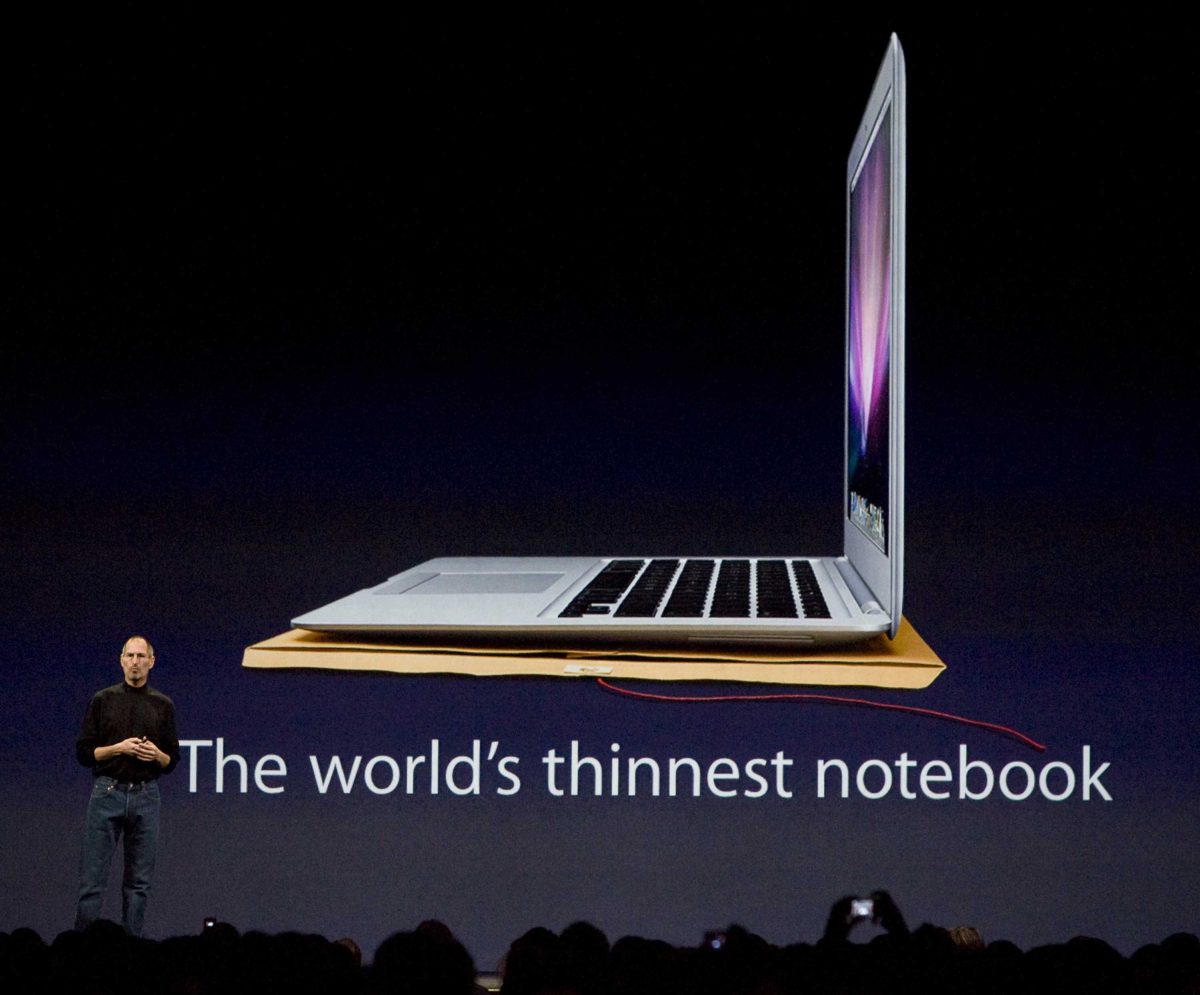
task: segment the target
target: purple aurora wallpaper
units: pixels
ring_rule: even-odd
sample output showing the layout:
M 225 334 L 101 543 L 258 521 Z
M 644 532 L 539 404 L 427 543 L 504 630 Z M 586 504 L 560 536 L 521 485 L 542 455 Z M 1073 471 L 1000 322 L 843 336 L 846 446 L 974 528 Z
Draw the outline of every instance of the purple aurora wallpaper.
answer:
M 887 500 L 889 425 L 888 375 L 891 340 L 891 221 L 890 158 L 892 114 L 890 108 L 884 113 L 850 195 L 849 268 L 849 405 L 847 463 L 850 519 L 882 550 L 887 553 Z

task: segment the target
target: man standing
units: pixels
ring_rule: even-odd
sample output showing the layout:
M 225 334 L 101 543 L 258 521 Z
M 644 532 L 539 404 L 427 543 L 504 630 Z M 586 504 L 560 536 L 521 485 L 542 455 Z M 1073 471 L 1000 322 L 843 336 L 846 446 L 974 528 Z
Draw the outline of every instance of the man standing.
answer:
M 111 860 L 118 840 L 124 837 L 123 924 L 130 935 L 141 936 L 146 902 L 155 863 L 159 823 L 160 800 L 157 779 L 160 774 L 172 771 L 179 761 L 179 747 L 172 699 L 148 687 L 148 674 L 155 664 L 154 650 L 144 637 L 132 636 L 122 647 L 120 661 L 125 681 L 97 692 L 89 703 L 75 751 L 81 764 L 93 768 L 94 783 L 88 807 L 80 866 L 79 897 L 75 927 L 80 930 L 100 915 Z

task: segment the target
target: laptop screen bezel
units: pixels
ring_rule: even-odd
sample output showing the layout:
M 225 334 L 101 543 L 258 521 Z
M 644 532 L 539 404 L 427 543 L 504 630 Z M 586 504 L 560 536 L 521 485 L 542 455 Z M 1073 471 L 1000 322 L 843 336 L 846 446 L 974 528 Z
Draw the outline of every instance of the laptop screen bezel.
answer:
M 847 159 L 846 196 L 845 381 L 843 443 L 843 525 L 845 555 L 881 608 L 891 617 L 891 636 L 896 634 L 902 611 L 903 563 L 904 400 L 905 258 L 905 73 L 903 53 L 896 35 L 892 36 Z M 849 442 L 850 418 L 850 283 L 852 210 L 851 199 L 853 186 L 870 151 L 881 119 L 889 112 L 890 146 L 889 178 L 891 211 L 890 222 L 891 304 L 889 310 L 888 412 L 888 505 L 885 511 L 886 554 L 850 518 Z

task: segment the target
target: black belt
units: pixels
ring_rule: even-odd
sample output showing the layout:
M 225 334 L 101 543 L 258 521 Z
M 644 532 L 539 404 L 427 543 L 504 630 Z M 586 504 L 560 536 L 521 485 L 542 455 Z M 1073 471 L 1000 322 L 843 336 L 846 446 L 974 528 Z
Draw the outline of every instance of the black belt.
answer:
M 130 792 L 138 791 L 143 789 L 148 785 L 154 783 L 154 779 L 150 779 L 139 782 L 120 782 L 110 778 L 106 775 L 102 775 L 96 779 L 106 778 L 112 782 L 106 786 L 110 790 L 115 789 Z

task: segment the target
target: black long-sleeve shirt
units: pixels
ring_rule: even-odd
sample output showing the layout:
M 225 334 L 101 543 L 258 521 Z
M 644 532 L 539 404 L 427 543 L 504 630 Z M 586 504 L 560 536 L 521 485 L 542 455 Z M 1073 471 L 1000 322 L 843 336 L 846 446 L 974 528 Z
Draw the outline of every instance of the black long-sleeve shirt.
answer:
M 145 684 L 137 689 L 123 682 L 98 691 L 89 703 L 76 746 L 76 755 L 82 765 L 93 768 L 93 776 L 108 775 L 121 782 L 139 782 L 153 779 L 174 769 L 179 759 L 179 748 L 173 703 L 170 698 Z M 96 761 L 94 752 L 97 747 L 112 745 L 132 736 L 145 736 L 171 759 L 164 768 L 154 761 L 147 761 L 125 755 L 118 755 L 100 763 Z

